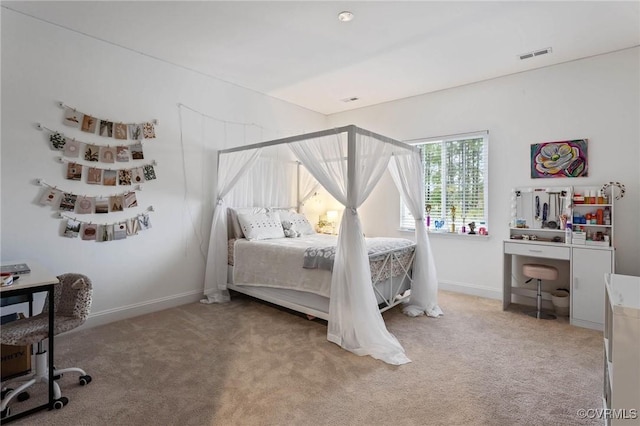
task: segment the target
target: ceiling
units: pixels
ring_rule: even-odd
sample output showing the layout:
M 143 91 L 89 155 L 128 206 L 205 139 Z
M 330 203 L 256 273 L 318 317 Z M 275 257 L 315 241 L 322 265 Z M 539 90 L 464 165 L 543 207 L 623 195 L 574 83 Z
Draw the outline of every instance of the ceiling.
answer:
M 16 2 L 2 1 L 3 7 L 188 69 L 281 99 L 324 114 L 329 114 L 431 92 L 640 45 L 640 1 L 582 1 L 501 1 L 497 2 L 415 1 L 334 2 L 330 1 L 256 1 L 166 1 L 156 2 L 42 1 Z M 518 55 L 552 47 L 551 53 L 521 61 Z M 351 22 L 340 22 L 336 16 L 345 9 L 356 15 Z M 342 100 L 353 96 L 359 99 L 348 103 Z

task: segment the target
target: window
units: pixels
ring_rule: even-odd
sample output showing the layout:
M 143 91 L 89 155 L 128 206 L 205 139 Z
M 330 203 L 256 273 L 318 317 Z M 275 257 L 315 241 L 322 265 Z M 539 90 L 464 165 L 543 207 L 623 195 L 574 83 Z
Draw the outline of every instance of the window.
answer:
M 421 148 L 425 180 L 425 216 L 429 216 L 429 231 L 451 232 L 452 216 L 452 207 L 455 208 L 455 232 L 459 232 L 464 225 L 468 229 L 468 223 L 475 222 L 477 230 L 481 226 L 487 227 L 488 186 L 487 182 L 488 172 L 488 131 L 440 138 L 419 140 L 415 145 Z M 413 216 L 401 201 L 401 229 L 414 229 L 415 225 Z

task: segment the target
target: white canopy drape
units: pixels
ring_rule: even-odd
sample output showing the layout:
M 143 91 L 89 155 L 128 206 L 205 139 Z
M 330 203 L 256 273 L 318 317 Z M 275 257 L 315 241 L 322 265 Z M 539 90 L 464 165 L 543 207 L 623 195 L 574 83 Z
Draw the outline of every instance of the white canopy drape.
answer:
M 318 181 L 314 178 L 304 166 L 299 165 L 298 182 L 298 209 L 300 213 L 304 213 L 304 208 L 305 202 L 309 200 L 317 191 L 321 186 Z
M 332 277 L 327 339 L 358 355 L 368 355 L 394 365 L 410 362 L 396 338 L 388 332 L 380 313 L 372 286 L 367 251 L 357 209 L 368 196 L 386 169 L 392 150 L 391 146 L 373 138 L 358 134 L 351 140 L 342 138 L 338 135 L 291 143 L 290 147 L 301 162 L 327 191 L 339 202 L 345 206 L 339 232 Z
M 416 153 L 405 150 L 395 150 L 393 159 L 389 164 L 389 169 L 392 177 L 401 194 L 402 199 L 415 219 L 415 231 L 416 247 L 412 273 L 413 281 L 410 302 L 403 310 L 405 314 L 412 316 L 424 314 L 435 317 L 443 314 L 438 305 L 437 298 L 438 285 L 435 265 L 424 220 L 425 195 L 424 190 L 424 171 L 420 158 Z
M 333 269 L 327 339 L 358 355 L 368 355 L 394 365 L 410 362 L 396 338 L 387 330 L 379 310 L 372 285 L 366 246 L 357 209 L 367 198 L 389 165 L 408 207 L 416 218 L 416 258 L 414 264 L 411 303 L 404 312 L 410 315 L 426 314 L 433 316 L 441 314 L 437 302 L 437 281 L 428 239 L 423 221 L 424 192 L 419 153 L 412 147 L 352 126 L 346 126 L 338 129 L 293 137 L 256 145 L 246 151 L 236 148 L 219 154 L 218 205 L 214 213 L 205 280 L 205 292 L 209 302 L 225 301 L 227 275 L 227 208 L 223 197 L 236 186 L 235 192 L 243 199 L 238 206 L 282 207 L 275 194 L 259 200 L 263 205 L 254 204 L 258 201 L 247 197 L 244 185 L 246 180 L 259 187 L 252 190 L 263 195 L 271 190 L 265 186 L 289 177 L 274 168 L 263 169 L 263 165 L 278 163 L 258 161 L 260 155 L 292 163 L 283 153 L 273 156 L 271 149 L 275 145 L 286 146 L 307 170 L 334 198 L 345 206 L 341 223 Z M 298 173 L 298 181 L 287 182 L 294 187 L 299 203 L 314 191 L 313 179 L 306 177 L 304 183 Z M 267 172 L 281 177 L 256 179 L 250 176 Z M 236 198 L 230 193 L 229 199 Z
M 298 196 L 296 186 L 299 165 L 295 157 L 286 145 L 276 145 L 261 148 L 259 157 L 230 190 L 225 200 L 228 205 L 234 207 L 285 207 L 296 208 Z M 223 161 L 227 154 L 224 154 L 220 157 Z
M 205 272 L 204 294 L 207 298 L 200 301 L 204 303 L 226 302 L 230 300 L 227 289 L 227 265 L 228 261 L 227 240 L 227 206 L 223 199 L 235 185 L 252 167 L 260 156 L 260 148 L 229 153 L 225 157 L 225 161 L 219 161 L 216 191 L 217 206 L 215 206 L 207 258 L 207 266 Z

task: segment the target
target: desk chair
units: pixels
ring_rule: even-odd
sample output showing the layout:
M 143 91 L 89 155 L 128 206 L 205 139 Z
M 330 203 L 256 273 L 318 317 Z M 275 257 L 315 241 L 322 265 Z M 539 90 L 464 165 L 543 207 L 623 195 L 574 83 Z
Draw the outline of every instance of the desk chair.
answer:
M 24 390 L 36 383 L 48 383 L 48 367 L 46 347 L 43 342 L 48 337 L 48 295 L 42 313 L 38 315 L 15 321 L 3 325 L 0 335 L 1 344 L 9 345 L 24 346 L 37 343 L 36 368 L 30 379 L 20 378 L 14 380 L 19 381 L 27 381 L 14 390 L 5 390 L 6 384 L 3 384 L 1 411 L 2 418 L 9 415 L 8 403 L 16 396 L 19 401 L 24 401 L 30 397 Z M 92 298 L 92 285 L 90 279 L 83 274 L 69 273 L 58 276 L 60 283 L 54 287 L 54 305 L 55 309 L 54 330 L 54 336 L 73 329 L 83 324 L 89 315 Z M 54 369 L 54 377 L 58 377 L 62 374 L 68 372 L 75 372 L 80 373 L 79 383 L 83 386 L 91 382 L 91 378 L 84 370 L 77 368 Z M 61 396 L 59 385 L 54 382 L 54 408 L 59 409 L 68 403 L 68 399 Z

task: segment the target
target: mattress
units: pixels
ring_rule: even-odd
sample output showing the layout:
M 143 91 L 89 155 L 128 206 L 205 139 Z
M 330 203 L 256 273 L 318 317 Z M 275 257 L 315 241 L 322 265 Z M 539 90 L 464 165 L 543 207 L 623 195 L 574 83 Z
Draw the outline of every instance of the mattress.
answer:
M 330 270 L 303 268 L 305 261 L 305 253 L 315 248 L 336 247 L 337 236 L 315 234 L 296 238 L 284 238 L 255 241 L 241 239 L 229 241 L 229 264 L 233 266 L 233 284 L 288 289 L 306 292 L 326 297 L 330 297 L 331 281 L 331 274 Z M 410 240 L 398 238 L 365 238 L 370 256 L 370 266 L 372 279 L 375 284 L 394 276 L 404 276 L 404 271 L 410 269 L 416 244 Z M 389 262 L 387 253 L 392 253 L 398 261 Z

